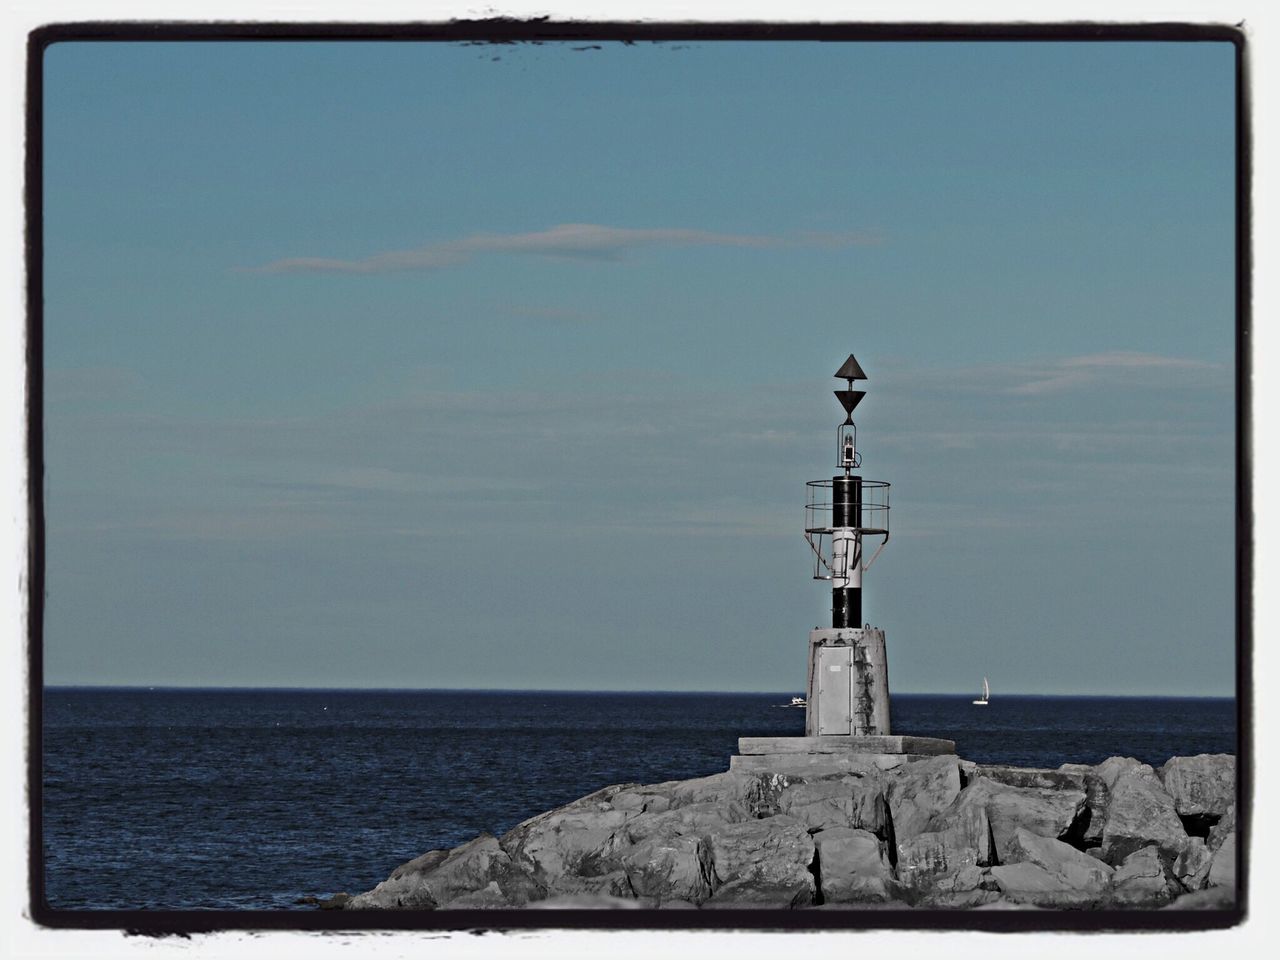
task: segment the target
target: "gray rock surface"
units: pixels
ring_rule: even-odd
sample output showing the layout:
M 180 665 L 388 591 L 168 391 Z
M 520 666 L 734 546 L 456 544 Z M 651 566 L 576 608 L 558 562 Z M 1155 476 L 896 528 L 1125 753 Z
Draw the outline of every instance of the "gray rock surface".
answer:
M 1114 779 L 1107 778 L 1109 793 L 1103 825 L 1101 847 L 1103 858 L 1112 865 L 1117 864 L 1134 851 L 1154 841 L 1171 858 L 1180 855 L 1189 843 L 1189 838 L 1175 808 L 1173 800 L 1151 767 L 1135 763 L 1114 770 Z
M 872 833 L 867 830 L 838 826 L 818 832 L 814 838 L 821 879 L 821 891 L 824 902 L 883 902 L 893 899 L 894 885 L 893 870 L 881 841 Z
M 612 786 L 524 821 L 498 839 L 485 833 L 451 850 L 432 850 L 397 868 L 386 880 L 363 894 L 314 900 L 321 909 L 470 909 L 539 908 L 756 909 L 764 907 L 1008 909 L 1130 907 L 1141 909 L 1224 909 L 1234 904 L 1236 807 L 1226 787 L 1235 784 L 1231 757 L 1174 758 L 1157 772 L 1131 757 L 1046 770 L 975 764 L 944 755 L 922 759 L 897 757 L 884 764 L 867 755 L 854 764 L 783 770 L 734 771 L 686 781 Z M 1200 835 L 1188 836 L 1181 817 Z
M 900 842 L 926 830 L 930 821 L 938 814 L 947 809 L 959 794 L 961 788 L 958 761 L 954 755 L 944 755 L 902 765 L 887 773 L 887 798 L 896 838 Z
M 1026 786 L 1017 786 L 987 778 L 977 778 L 956 800 L 956 808 L 981 807 L 987 816 L 995 843 L 997 858 L 1001 861 L 1012 861 L 1014 840 L 1017 830 L 1025 829 L 1039 836 L 1065 838 L 1086 808 L 1086 794 L 1081 778 L 1069 779 L 1058 789 L 1032 785 L 1037 781 L 1028 777 Z
M 781 814 L 765 819 L 725 825 L 711 832 L 709 837 L 716 887 L 711 899 L 715 903 L 734 901 L 782 903 L 791 906 L 813 902 L 816 891 L 815 877 L 809 870 L 814 861 L 815 845 L 804 824 L 794 818 Z
M 938 814 L 929 824 L 930 828 L 898 843 L 897 867 L 899 882 L 916 896 L 926 896 L 929 887 L 936 886 L 942 878 L 969 868 L 992 863 L 991 830 L 984 808 L 976 803 Z
M 1185 850 L 1173 861 L 1172 872 L 1186 891 L 1200 890 L 1205 884 L 1211 864 L 1213 855 L 1205 841 L 1197 837 L 1191 837 Z
M 622 857 L 629 886 L 636 896 L 652 898 L 658 901 L 679 900 L 700 903 L 709 898 L 712 892 L 713 879 L 710 853 L 705 842 L 697 836 L 678 836 L 667 839 L 659 835 L 635 845 Z
M 1234 890 L 1236 886 L 1236 836 L 1233 830 L 1214 853 L 1206 881 L 1206 886 L 1219 887 L 1225 887 Z
M 874 775 L 853 775 L 835 779 L 793 784 L 780 793 L 777 803 L 780 812 L 794 816 L 809 827 L 821 830 L 838 827 L 850 827 L 882 834 L 886 830 L 890 815 L 883 782 Z
M 1116 869 L 1112 879 L 1113 885 L 1112 900 L 1114 904 L 1125 906 L 1139 905 L 1146 907 L 1165 904 L 1184 892 L 1183 887 L 1162 858 L 1158 846 L 1151 845 L 1139 849 L 1127 856 Z
M 1012 864 L 1028 862 L 1041 867 L 1070 888 L 1100 897 L 1112 879 L 1113 869 L 1101 861 L 1084 853 L 1057 839 L 1036 835 L 1023 828 L 1018 828 L 1015 832 L 1010 851 Z
M 1235 785 L 1235 757 L 1224 754 L 1204 754 L 1191 757 L 1176 757 L 1165 763 L 1158 773 L 1166 791 L 1173 799 L 1176 812 L 1182 817 L 1199 816 L 1221 817 L 1234 807 Z

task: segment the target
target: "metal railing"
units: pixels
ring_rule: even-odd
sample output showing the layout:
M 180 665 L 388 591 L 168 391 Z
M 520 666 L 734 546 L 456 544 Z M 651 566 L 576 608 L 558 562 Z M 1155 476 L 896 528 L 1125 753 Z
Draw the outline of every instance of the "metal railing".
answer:
M 833 480 L 825 479 L 806 482 L 807 498 L 805 509 L 805 536 L 814 554 L 814 579 L 831 579 L 831 552 Z M 881 541 L 872 557 L 863 563 L 863 570 L 869 569 L 889 539 L 889 482 L 863 479 L 861 483 L 861 524 L 854 529 L 863 537 L 880 537 Z

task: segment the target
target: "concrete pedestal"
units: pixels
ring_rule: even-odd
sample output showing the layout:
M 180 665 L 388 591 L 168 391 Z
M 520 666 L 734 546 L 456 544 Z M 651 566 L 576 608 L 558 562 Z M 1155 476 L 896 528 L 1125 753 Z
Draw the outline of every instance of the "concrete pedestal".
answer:
M 808 737 L 851 736 L 887 736 L 891 733 L 885 637 L 883 629 L 868 626 L 859 628 L 820 628 L 810 631 L 806 698 L 807 702 L 805 732 Z
M 955 753 L 955 741 L 928 737 L 904 736 L 830 736 L 739 738 L 739 754 L 731 757 L 729 770 L 752 772 L 802 773 L 856 771 L 871 768 L 886 769 L 924 757 Z

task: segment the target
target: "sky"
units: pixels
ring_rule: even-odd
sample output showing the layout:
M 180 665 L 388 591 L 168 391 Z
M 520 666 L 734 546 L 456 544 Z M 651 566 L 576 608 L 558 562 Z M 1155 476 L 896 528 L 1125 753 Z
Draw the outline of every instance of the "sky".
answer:
M 44 127 L 46 539 L 45 682 L 59 684 L 802 691 L 808 629 L 829 621 L 829 584 L 814 581 L 803 527 L 804 482 L 834 473 L 837 368 L 851 351 L 869 375 L 857 416 L 864 477 L 892 482 L 891 541 L 865 578 L 864 617 L 887 632 L 891 689 L 898 692 L 1012 692 L 1058 694 L 1231 695 L 1234 682 L 1234 49 L 1225 43 L 702 43 L 648 45 L 246 44 L 58 44 L 46 53 Z

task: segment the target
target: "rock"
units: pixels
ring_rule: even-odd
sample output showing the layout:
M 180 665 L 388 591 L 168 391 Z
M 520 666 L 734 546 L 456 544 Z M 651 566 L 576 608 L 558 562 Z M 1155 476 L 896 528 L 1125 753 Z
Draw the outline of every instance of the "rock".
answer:
M 1075 826 L 1075 842 L 1083 844 L 1087 847 L 1101 845 L 1102 830 L 1109 791 L 1104 778 L 1091 766 L 1079 764 L 1063 764 L 1058 771 L 1070 774 L 1077 774 L 1081 777 L 1086 796 L 1085 807 Z
M 992 862 L 991 831 L 985 810 L 980 805 L 971 805 L 947 812 L 930 823 L 931 828 L 897 844 L 897 872 L 899 881 L 915 897 L 926 896 L 929 888 L 938 884 L 940 877 Z
M 444 909 L 504 909 L 512 906 L 496 881 L 490 881 L 486 886 L 478 890 L 463 894 L 451 900 L 445 905 Z
M 1002 900 L 998 887 L 989 870 L 974 866 L 967 866 L 953 873 L 938 876 L 931 887 L 915 902 L 920 906 L 937 909 L 968 909 L 994 904 Z
M 603 895 L 582 895 L 565 895 L 546 899 L 529 905 L 532 909 L 572 909 L 642 909 L 643 905 L 635 900 Z
M 1235 889 L 1236 883 L 1236 835 L 1233 830 L 1214 853 L 1205 883 L 1206 886 Z
M 1170 910 L 1215 910 L 1232 909 L 1237 905 L 1234 888 L 1220 887 L 1212 887 L 1193 892 L 1185 893 L 1161 909 Z
M 1190 837 L 1187 848 L 1174 860 L 1172 867 L 1173 873 L 1183 887 L 1189 891 L 1195 891 L 1203 887 L 1207 878 L 1212 858 L 1212 854 L 1205 841 L 1197 837 Z
M 669 839 L 658 837 L 642 842 L 625 853 L 623 863 L 630 888 L 637 897 L 651 898 L 660 903 L 667 900 L 683 900 L 698 904 L 709 898 L 712 892 L 713 869 L 709 850 L 700 838 L 689 836 L 679 836 Z
M 951 805 L 960 792 L 960 784 L 958 760 L 954 755 L 942 755 L 902 765 L 886 774 L 887 785 L 886 796 L 890 810 L 895 837 L 900 842 L 926 830 L 930 820 Z
M 1158 773 L 1165 789 L 1173 799 L 1176 812 L 1182 817 L 1205 817 L 1220 818 L 1235 806 L 1235 757 L 1225 754 L 1203 754 L 1191 757 L 1175 757 L 1166 762 Z
M 813 766 L 801 772 L 737 771 L 686 781 L 611 786 L 520 824 L 498 840 L 486 833 L 451 850 L 432 850 L 396 868 L 384 882 L 356 897 L 302 898 L 324 909 L 488 909 L 524 906 L 675 909 L 813 906 L 877 908 L 900 907 L 1004 909 L 1042 907 L 1150 906 L 1168 902 L 1176 909 L 1221 909 L 1234 904 L 1236 807 L 1227 789 L 1235 761 L 1223 756 L 1175 758 L 1157 772 L 1134 759 L 1114 757 L 1094 767 L 1070 764 L 1051 771 L 976 764 L 943 754 L 925 759 L 864 757 L 835 768 Z M 1184 889 L 1204 894 L 1192 900 L 1177 895 Z
M 449 904 L 458 897 L 485 889 L 492 881 L 499 888 L 507 905 L 521 905 L 542 896 L 543 890 L 512 862 L 497 840 L 488 833 L 450 851 L 432 851 L 396 869 L 390 877 L 370 891 L 354 897 L 344 905 L 346 909 L 388 908 L 409 909 L 432 909 Z
M 999 765 L 982 765 L 974 764 L 967 773 L 970 783 L 975 780 L 984 779 L 1007 786 L 1025 789 L 1081 791 L 1085 791 L 1085 778 L 1083 770 L 1076 769 L 1068 770 L 1064 769 L 1022 768 Z
M 1224 815 L 1211 829 L 1206 840 L 1206 845 L 1210 851 L 1217 851 L 1226 839 L 1234 833 L 1237 819 L 1236 810 L 1232 806 Z
M 1014 865 L 1021 863 L 1032 863 L 1044 869 L 1071 889 L 1097 897 L 1102 894 L 1111 880 L 1114 872 L 1107 864 L 1059 840 L 1036 835 L 1023 828 L 1017 828 L 1010 849 Z
M 629 844 L 625 828 L 637 815 L 634 811 L 592 808 L 579 802 L 522 822 L 502 837 L 500 843 L 513 862 L 522 867 L 548 890 L 564 875 L 598 876 L 620 868 L 619 850 Z
M 1136 763 L 1121 770 L 1109 782 L 1109 793 L 1102 833 L 1102 854 L 1107 863 L 1115 865 L 1136 850 L 1154 842 L 1171 858 L 1175 858 L 1188 846 L 1189 838 L 1175 809 L 1173 798 L 1166 792 L 1152 767 Z
M 883 786 L 878 778 L 871 776 L 843 776 L 838 779 L 791 785 L 782 791 L 776 803 L 780 812 L 793 816 L 813 829 L 824 830 L 840 827 L 847 827 L 875 832 L 883 835 L 887 828 L 889 815 Z
M 724 825 L 709 834 L 716 888 L 709 902 L 716 905 L 732 902 L 769 903 L 781 906 L 807 905 L 813 902 L 816 886 L 810 867 L 814 860 L 815 846 L 804 824 L 791 816 L 779 815 L 767 819 Z
M 1129 772 L 1145 765 L 1132 757 L 1111 757 L 1092 768 L 1092 772 L 1099 778 L 1108 791 L 1112 789 L 1119 778 Z
M 1151 907 L 1164 905 L 1182 892 L 1182 887 L 1162 859 L 1157 846 L 1151 845 L 1135 851 L 1125 858 L 1116 869 L 1112 878 L 1113 888 L 1113 901 L 1116 905 Z
M 1102 898 L 1100 893 L 1079 890 L 1066 883 L 1059 877 L 1035 863 L 1025 861 L 1012 864 L 993 867 L 991 873 L 1004 897 L 1018 903 L 1059 907 L 1081 907 L 1096 906 Z
M 872 833 L 863 829 L 839 826 L 818 832 L 814 837 L 820 880 L 820 890 L 824 902 L 883 902 L 892 899 L 893 871 L 886 857 L 882 842 Z
M 1019 859 L 1013 853 L 1014 836 L 1021 827 L 1038 836 L 1065 839 L 1087 807 L 1083 778 L 1067 780 L 1063 789 L 1056 790 L 1033 786 L 1015 786 L 987 778 L 978 778 L 962 791 L 955 804 L 957 810 L 975 807 L 983 809 L 989 822 L 996 847 L 997 859 L 1002 862 Z M 1033 777 L 1023 782 L 1034 783 Z
M 630 843 L 636 844 L 655 837 L 671 838 L 688 835 L 704 836 L 714 828 L 730 823 L 743 822 L 752 819 L 748 811 L 734 799 L 723 803 L 701 802 L 669 809 L 657 814 L 648 814 L 636 817 L 628 821 L 623 829 Z
M 627 873 L 624 869 L 619 868 L 601 874 L 582 875 L 566 873 L 549 881 L 546 897 L 540 899 L 569 896 L 606 897 L 629 899 L 635 899 Z

